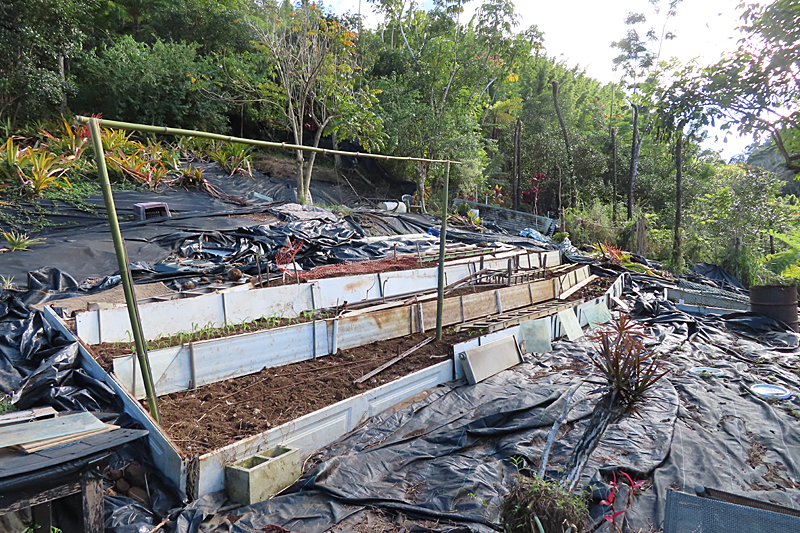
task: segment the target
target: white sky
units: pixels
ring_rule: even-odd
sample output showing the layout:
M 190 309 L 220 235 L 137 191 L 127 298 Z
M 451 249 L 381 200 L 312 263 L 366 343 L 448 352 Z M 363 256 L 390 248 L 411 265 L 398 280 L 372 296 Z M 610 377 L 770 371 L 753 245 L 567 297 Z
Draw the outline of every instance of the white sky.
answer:
M 520 29 L 525 29 L 534 24 L 545 34 L 545 49 L 549 55 L 561 58 L 570 66 L 578 64 L 592 77 L 606 83 L 619 80 L 619 73 L 614 73 L 612 59 L 618 55 L 616 50 L 611 48 L 611 43 L 624 37 L 628 28 L 623 22 L 629 12 L 644 13 L 647 17 L 647 26 L 656 26 L 660 32 L 664 22 L 653 13 L 648 0 L 608 0 L 604 2 L 597 0 L 515 0 L 515 10 L 521 17 Z M 735 9 L 741 0 L 684 0 L 677 6 L 677 16 L 668 22 L 667 30 L 677 35 L 676 39 L 665 42 L 661 56 L 663 60 L 674 56 L 686 63 L 696 58 L 701 65 L 711 64 L 720 58 L 723 52 L 735 50 L 739 36 L 737 30 L 739 11 Z M 740 138 L 729 132 L 727 144 L 722 142 L 724 134 L 718 131 L 711 131 L 708 147 L 721 151 L 725 160 L 739 153 L 753 141 L 748 138 Z M 372 6 L 364 0 L 328 0 L 327 6 L 337 12 L 358 12 L 360 4 L 367 26 L 375 26 L 380 18 L 372 13 Z M 466 5 L 465 19 L 470 16 L 480 4 L 480 0 L 473 0 Z M 660 4 L 666 4 L 668 0 L 661 0 Z

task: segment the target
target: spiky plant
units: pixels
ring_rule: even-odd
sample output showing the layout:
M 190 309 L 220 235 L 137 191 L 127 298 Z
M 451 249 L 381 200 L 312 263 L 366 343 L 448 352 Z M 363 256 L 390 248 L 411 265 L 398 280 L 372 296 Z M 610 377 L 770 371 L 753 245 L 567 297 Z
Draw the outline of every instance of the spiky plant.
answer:
M 17 251 L 26 251 L 30 250 L 30 246 L 41 244 L 45 244 L 43 240 L 30 237 L 24 233 L 19 233 L 13 230 L 1 233 L 1 235 L 7 240 L 10 251 L 14 252 Z
M 622 314 L 612 322 L 609 329 L 601 331 L 592 338 L 598 343 L 597 352 L 592 358 L 593 364 L 607 380 L 610 389 L 617 397 L 617 401 L 628 412 L 633 412 L 637 404 L 647 398 L 647 393 L 666 373 L 660 360 L 655 357 L 652 351 L 645 348 L 643 342 L 646 338 L 643 327 L 627 315 Z

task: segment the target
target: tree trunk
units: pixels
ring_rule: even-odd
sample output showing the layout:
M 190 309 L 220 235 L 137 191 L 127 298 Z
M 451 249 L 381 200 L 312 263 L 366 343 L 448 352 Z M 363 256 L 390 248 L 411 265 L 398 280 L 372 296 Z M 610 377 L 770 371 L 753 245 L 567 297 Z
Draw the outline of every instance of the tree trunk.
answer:
M 341 155 L 337 154 L 334 154 L 334 166 L 335 172 L 337 176 L 338 181 L 338 175 L 342 166 L 341 161 Z M 334 150 L 338 151 L 339 147 L 337 135 L 334 130 L 331 135 L 332 146 Z
M 521 121 L 518 117 L 515 129 L 514 144 L 514 157 L 512 199 L 512 210 L 520 210 L 520 190 L 521 168 Z
M 304 205 L 306 202 L 304 184 L 304 156 L 302 150 L 296 150 L 296 162 L 298 166 L 298 170 L 296 182 L 296 197 L 297 203 Z
M 616 129 L 612 127 L 611 130 L 612 158 L 612 225 L 615 225 L 618 217 L 616 199 L 617 201 L 617 172 L 616 149 Z
M 627 220 L 631 220 L 633 216 L 634 192 L 636 179 L 641 142 L 639 138 L 638 126 L 639 110 L 637 105 L 631 103 L 633 110 L 633 129 L 630 166 L 629 173 L 629 189 L 627 207 Z
M 678 135 L 675 148 L 676 182 L 676 206 L 672 258 L 673 263 L 677 269 L 681 268 L 683 260 L 682 255 L 681 230 L 682 205 L 682 131 L 678 131 Z
M 60 109 L 62 114 L 66 114 L 68 103 L 67 99 L 66 84 L 66 80 L 65 59 L 63 54 L 58 54 L 59 75 L 63 85 L 61 93 L 62 94 L 61 98 Z
M 576 198 L 576 191 L 573 172 L 573 162 L 569 140 L 564 120 L 563 119 L 558 102 L 558 81 L 554 80 L 551 83 L 555 110 L 563 134 L 567 156 L 567 164 L 568 182 L 571 187 L 572 207 L 574 207 Z

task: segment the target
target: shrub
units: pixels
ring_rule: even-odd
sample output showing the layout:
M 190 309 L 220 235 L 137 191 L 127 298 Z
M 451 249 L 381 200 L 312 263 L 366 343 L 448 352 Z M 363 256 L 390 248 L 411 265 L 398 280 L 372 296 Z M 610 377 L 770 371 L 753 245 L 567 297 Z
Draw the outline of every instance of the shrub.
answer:
M 574 494 L 556 481 L 549 481 L 534 477 L 518 475 L 515 485 L 505 499 L 501 509 L 501 515 L 506 531 L 525 533 L 559 533 L 567 531 L 574 533 L 580 533 L 586 530 L 589 517 L 586 500 L 583 496 Z
M 223 115 L 227 105 L 217 99 L 211 99 L 194 89 L 193 81 L 199 78 L 211 68 L 209 60 L 198 57 L 196 51 L 197 45 L 156 40 L 153 44 L 139 43 L 129 36 L 123 36 L 111 45 L 88 54 L 76 67 L 77 78 L 82 80 L 76 107 L 95 113 L 100 112 L 107 118 L 140 123 L 172 126 L 195 129 L 222 129 L 227 123 Z

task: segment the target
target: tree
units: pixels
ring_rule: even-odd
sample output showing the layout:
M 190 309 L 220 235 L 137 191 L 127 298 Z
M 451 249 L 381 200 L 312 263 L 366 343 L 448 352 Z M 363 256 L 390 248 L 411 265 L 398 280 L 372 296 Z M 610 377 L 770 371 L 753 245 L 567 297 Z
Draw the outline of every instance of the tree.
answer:
M 281 99 L 272 101 L 283 111 L 296 145 L 303 145 L 306 130 L 313 135 L 311 146 L 318 147 L 323 133 L 336 133 L 338 137 L 357 140 L 368 149 L 381 143 L 380 118 L 371 110 L 376 98 L 368 88 L 356 86 L 356 75 L 359 68 L 355 43 L 356 33 L 340 21 L 324 14 L 315 3 L 304 2 L 295 9 L 287 2 L 279 8 L 268 4 L 264 9 L 263 20 L 253 19 L 252 24 L 259 37 L 258 49 L 274 61 L 275 76 L 282 90 Z M 297 150 L 296 159 L 298 167 L 297 192 L 298 202 L 311 204 L 310 184 L 316 153 L 312 152 L 307 161 L 303 150 Z
M 659 60 L 664 41 L 674 39 L 675 35 L 667 30 L 668 21 L 677 14 L 676 7 L 681 0 L 670 0 L 668 4 L 665 19 L 659 35 L 653 26 L 647 31 L 643 39 L 635 26 L 646 22 L 646 15 L 639 13 L 629 13 L 625 21 L 630 27 L 625 38 L 612 43 L 612 47 L 619 49 L 621 53 L 614 61 L 615 67 L 622 66 L 624 74 L 628 79 L 628 86 L 632 89 L 631 104 L 633 114 L 630 164 L 629 169 L 629 189 L 627 207 L 627 217 L 629 221 L 632 217 L 635 191 L 639 160 L 643 137 L 648 134 L 652 123 L 648 124 L 643 128 L 638 127 L 640 119 L 651 103 L 643 99 L 639 89 L 646 85 L 653 86 L 657 84 Z M 659 0 L 651 0 L 656 15 L 660 14 Z
M 746 6 L 741 18 L 743 22 L 741 29 L 744 35 L 736 52 L 727 55 L 715 64 L 705 68 L 688 67 L 683 76 L 690 79 L 697 94 L 704 97 L 704 103 L 712 109 L 718 117 L 725 121 L 724 128 L 735 128 L 743 135 L 753 134 L 757 139 L 766 136 L 771 138 L 789 170 L 800 173 L 800 57 L 800 4 L 795 0 L 778 0 L 768 5 L 750 4 Z
M 83 23 L 98 7 L 99 2 L 93 0 L 86 2 L 78 0 L 4 0 L 0 5 L 0 118 L 12 123 L 21 120 L 33 120 L 42 118 L 60 107 L 66 108 L 67 96 L 73 93 L 74 87 L 68 76 L 69 65 L 67 61 L 81 51 L 86 35 L 81 29 Z

